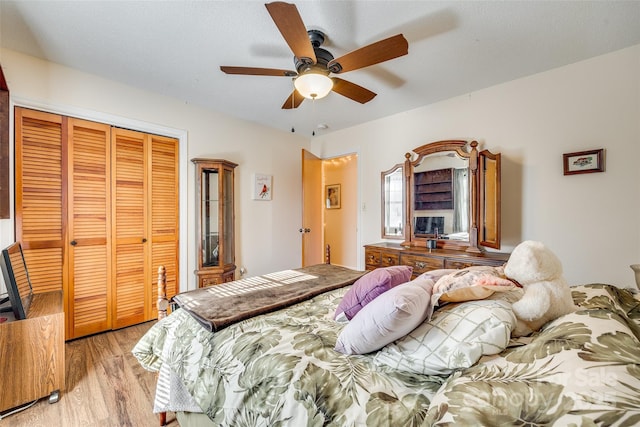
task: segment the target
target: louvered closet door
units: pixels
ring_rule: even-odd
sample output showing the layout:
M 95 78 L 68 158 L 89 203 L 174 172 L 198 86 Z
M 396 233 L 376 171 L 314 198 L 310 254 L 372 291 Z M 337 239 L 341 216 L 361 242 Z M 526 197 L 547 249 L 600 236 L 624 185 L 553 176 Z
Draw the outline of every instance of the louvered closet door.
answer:
M 167 274 L 167 294 L 170 298 L 178 292 L 178 273 L 179 211 L 179 170 L 178 143 L 177 139 L 151 135 L 151 165 L 150 178 L 151 196 L 149 201 L 151 214 L 151 230 L 150 234 L 152 239 L 150 272 L 152 278 L 160 265 L 165 265 Z M 157 301 L 157 287 L 155 279 L 151 285 L 150 302 L 150 311 L 147 315 L 147 320 L 157 318 L 157 310 L 155 302 Z
M 167 291 L 170 297 L 178 291 L 178 241 L 179 231 L 178 140 L 115 128 L 106 125 L 20 108 L 15 108 L 16 238 L 22 242 L 35 293 L 65 289 L 66 339 L 134 324 L 155 318 L 157 293 L 156 279 L 158 265 L 167 267 Z
M 112 190 L 113 194 L 112 217 L 113 236 L 112 241 L 112 253 L 114 286 L 112 292 L 113 327 L 118 328 L 140 323 L 147 319 L 146 314 L 151 312 L 150 299 L 151 274 L 145 267 L 148 263 L 148 259 L 147 210 L 147 162 L 149 148 L 148 135 L 138 132 L 112 128 Z
M 70 273 L 66 291 L 68 332 L 66 338 L 73 338 L 111 329 L 110 308 L 111 274 L 110 225 L 110 126 L 76 119 L 68 119 L 69 158 L 68 201 L 70 214 L 68 223 L 69 241 L 69 269 Z
M 62 192 L 66 185 L 66 144 L 62 143 L 66 135 L 66 117 L 20 108 L 15 108 L 15 189 L 16 239 L 22 244 L 34 292 L 38 293 L 63 289 L 65 256 L 66 193 Z

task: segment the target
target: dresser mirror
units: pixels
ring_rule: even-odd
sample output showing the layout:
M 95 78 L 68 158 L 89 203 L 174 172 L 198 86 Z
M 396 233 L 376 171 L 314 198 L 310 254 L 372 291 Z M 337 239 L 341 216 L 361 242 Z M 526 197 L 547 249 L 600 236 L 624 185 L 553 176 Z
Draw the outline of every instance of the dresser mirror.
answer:
M 389 239 L 404 239 L 404 229 L 405 205 L 404 200 L 405 188 L 405 184 L 403 164 L 397 164 L 389 170 L 381 173 L 381 186 L 382 192 L 381 196 L 382 204 L 382 237 Z
M 481 252 L 481 247 L 500 248 L 500 154 L 493 154 L 486 150 L 478 153 L 476 141 L 448 140 L 426 144 L 405 155 L 405 162 L 402 168 L 398 165 L 382 174 L 382 208 L 383 238 L 395 238 L 399 232 L 404 240 L 403 245 Z M 394 179 L 402 174 L 403 198 L 400 202 L 391 195 Z M 396 224 L 397 213 L 401 209 L 404 213 L 402 224 Z
M 413 214 L 411 221 L 413 228 L 413 236 L 430 239 L 449 239 L 464 242 L 469 242 L 470 209 L 469 180 L 469 158 L 462 156 L 454 151 L 442 151 L 425 156 L 413 167 Z

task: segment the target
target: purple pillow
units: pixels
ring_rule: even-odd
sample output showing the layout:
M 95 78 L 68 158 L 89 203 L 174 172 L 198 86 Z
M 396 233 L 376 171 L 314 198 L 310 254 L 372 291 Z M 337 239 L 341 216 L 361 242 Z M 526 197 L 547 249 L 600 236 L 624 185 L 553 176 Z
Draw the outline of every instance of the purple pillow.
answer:
M 411 278 L 412 270 L 411 266 L 400 265 L 376 269 L 366 274 L 357 280 L 347 292 L 337 307 L 334 318 L 337 318 L 340 313 L 344 313 L 347 319 L 351 320 L 364 306 L 372 301 L 379 295 L 400 284 L 408 282 Z

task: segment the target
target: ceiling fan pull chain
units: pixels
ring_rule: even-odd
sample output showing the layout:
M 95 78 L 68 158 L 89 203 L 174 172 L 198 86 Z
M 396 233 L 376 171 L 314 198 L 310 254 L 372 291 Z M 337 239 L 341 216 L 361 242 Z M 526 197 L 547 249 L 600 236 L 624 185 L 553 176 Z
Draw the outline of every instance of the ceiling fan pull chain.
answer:
M 316 123 L 318 122 L 317 118 L 316 105 L 316 98 L 313 98 L 312 103 L 312 112 L 313 122 Z M 312 136 L 315 136 L 315 130 L 312 131 Z

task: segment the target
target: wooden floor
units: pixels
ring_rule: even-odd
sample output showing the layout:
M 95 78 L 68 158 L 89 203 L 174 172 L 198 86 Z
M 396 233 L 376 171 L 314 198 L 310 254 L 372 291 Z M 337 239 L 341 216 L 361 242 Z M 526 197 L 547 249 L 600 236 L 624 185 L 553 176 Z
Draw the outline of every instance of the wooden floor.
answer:
M 118 427 L 150 427 L 159 425 L 158 416 L 152 413 L 153 401 L 155 390 L 155 374 L 144 370 L 131 353 L 131 349 L 139 339 L 154 323 L 147 323 L 76 340 L 66 343 L 66 388 L 57 403 L 49 404 L 47 398 L 42 399 L 34 406 L 0 420 L 0 426 L 59 427 L 91 426 Z M 173 413 L 167 415 L 167 425 L 174 427 L 179 426 Z

